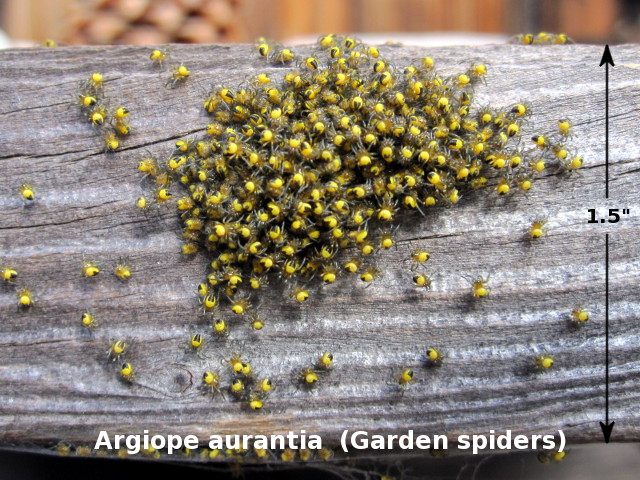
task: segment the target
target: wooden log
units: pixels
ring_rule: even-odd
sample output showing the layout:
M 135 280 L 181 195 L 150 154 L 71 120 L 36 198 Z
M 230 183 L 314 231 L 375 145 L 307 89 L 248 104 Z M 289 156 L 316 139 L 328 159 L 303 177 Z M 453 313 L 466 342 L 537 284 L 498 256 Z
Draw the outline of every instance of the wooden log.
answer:
M 202 112 L 202 101 L 210 85 L 240 85 L 250 75 L 265 71 L 280 80 L 289 69 L 266 65 L 250 45 L 174 46 L 163 70 L 149 62 L 150 48 L 128 47 L 38 48 L 0 51 L 0 179 L 0 259 L 20 271 L 16 285 L 0 284 L 0 442 L 4 445 L 51 444 L 60 440 L 92 445 L 101 429 L 113 434 L 151 433 L 196 434 L 204 443 L 210 434 L 266 434 L 304 431 L 321 435 L 326 444 L 335 445 L 343 429 L 360 429 L 375 433 L 418 433 L 454 436 L 509 429 L 526 434 L 563 432 L 571 443 L 598 442 L 603 438 L 598 422 L 604 420 L 604 232 L 610 232 L 611 411 L 615 441 L 640 441 L 640 362 L 636 356 L 640 333 L 637 176 L 640 148 L 631 135 L 638 128 L 632 105 L 640 92 L 637 45 L 615 46 L 611 79 L 610 200 L 604 201 L 604 70 L 600 68 L 601 46 L 576 45 L 533 48 L 513 45 L 427 49 L 381 46 L 381 53 L 401 69 L 429 54 L 443 76 L 466 70 L 472 61 L 484 61 L 489 69 L 486 85 L 477 87 L 476 102 L 502 107 L 526 100 L 534 112 L 524 135 L 554 131 L 558 118 L 571 117 L 575 124 L 575 148 L 585 157 L 585 167 L 573 176 L 545 170 L 530 193 L 502 198 L 484 191 L 466 194 L 455 207 L 436 207 L 399 230 L 398 247 L 375 255 L 384 275 L 368 289 L 349 278 L 317 291 L 300 307 L 277 291 L 266 290 L 260 307 L 267 326 L 255 333 L 245 321 L 232 321 L 230 337 L 215 341 L 193 291 L 206 273 L 207 257 L 185 258 L 180 252 L 179 223 L 172 207 L 145 216 L 135 208 L 135 199 L 149 190 L 135 166 L 148 152 L 167 159 L 177 139 L 201 134 L 209 119 Z M 227 370 L 219 362 L 241 351 L 261 376 L 270 376 L 276 386 L 262 413 L 248 412 L 245 405 L 202 394 L 198 387 L 205 369 Z M 133 132 L 116 153 L 105 153 L 101 136 L 83 118 L 76 103 L 79 82 L 97 70 L 103 73 L 110 106 L 127 105 Z M 328 349 L 334 353 L 336 366 L 312 394 L 296 387 L 291 379 Z M 414 288 L 407 258 L 418 245 L 429 249 L 432 257 L 427 269 L 435 282 L 430 292 Z M 136 378 L 130 386 L 119 379 L 119 367 L 105 357 L 111 341 L 125 338 L 132 346 L 126 359 L 136 365 Z M 587 208 L 631 208 L 618 224 L 588 225 Z M 490 275 L 491 295 L 481 300 L 472 298 L 467 278 Z M 166 89 L 170 66 L 181 62 L 192 71 L 185 84 Z M 17 313 L 15 288 L 24 284 L 34 291 L 35 307 Z M 527 230 L 534 216 L 548 215 L 547 236 L 531 242 Z M 552 371 L 536 374 L 531 367 L 537 353 L 551 352 L 557 361 Z M 190 334 L 203 331 L 207 341 L 202 358 L 184 350 Z M 401 368 L 413 368 L 416 381 L 402 396 L 393 378 Z M 120 282 L 110 271 L 119 258 L 127 258 L 134 269 L 130 282 Z M 591 320 L 579 330 L 571 326 L 567 316 L 579 304 L 591 312 Z M 25 207 L 16 190 L 28 181 L 38 192 L 34 206 Z M 426 367 L 426 347 L 437 347 L 447 356 L 440 368 Z M 82 257 L 95 261 L 103 270 L 97 278 L 80 277 Z M 91 335 L 80 326 L 80 316 L 89 308 L 101 323 Z

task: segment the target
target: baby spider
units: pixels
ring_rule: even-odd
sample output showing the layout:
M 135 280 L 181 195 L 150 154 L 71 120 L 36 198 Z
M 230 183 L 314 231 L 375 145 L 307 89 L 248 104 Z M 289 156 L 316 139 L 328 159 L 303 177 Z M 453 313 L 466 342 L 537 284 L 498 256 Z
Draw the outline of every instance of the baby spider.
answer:
M 414 263 L 413 269 L 419 265 L 427 262 L 430 258 L 430 253 L 425 249 L 418 248 L 414 250 L 411 255 L 411 258 Z
M 190 74 L 190 72 L 187 67 L 181 64 L 182 65 L 177 66 L 172 69 L 172 75 L 167 83 L 168 88 L 173 88 L 179 83 L 186 81 Z
M 299 373 L 298 378 L 300 384 L 304 387 L 308 389 L 313 388 L 316 386 L 319 379 L 317 372 L 312 368 L 307 367 L 302 369 Z
M 120 356 L 124 354 L 128 346 L 126 342 L 122 340 L 116 340 L 111 346 L 107 352 L 107 357 L 112 359 L 112 361 L 118 360 Z
M 82 275 L 86 277 L 92 277 L 96 276 L 100 273 L 100 269 L 98 268 L 96 264 L 91 261 L 83 259 L 82 264 Z
M 554 360 L 552 356 L 545 354 L 541 354 L 536 357 L 535 362 L 536 365 L 538 369 L 543 371 L 546 370 L 550 369 L 554 364 Z
M 546 223 L 546 219 L 534 219 L 530 227 L 530 238 L 535 239 L 542 237 L 546 233 L 546 229 L 544 227 Z
M 131 268 L 126 260 L 120 260 L 114 268 L 114 273 L 120 280 L 125 281 L 129 280 L 131 273 Z
M 428 365 L 435 366 L 440 366 L 445 358 L 443 354 L 438 350 L 434 348 L 428 348 L 426 353 Z
M 242 375 L 248 377 L 252 375 L 252 368 L 250 363 L 243 360 L 241 354 L 233 354 L 230 359 L 222 362 L 231 366 L 232 372 L 235 375 Z
M 191 336 L 187 344 L 187 349 L 191 351 L 193 351 L 199 354 L 204 345 L 204 339 L 202 335 L 203 334 L 197 333 Z
M 203 373 L 202 382 L 202 388 L 207 391 L 213 396 L 214 394 L 218 394 L 224 397 L 224 396 L 219 388 L 220 381 L 220 377 L 217 373 L 208 370 Z
M 8 283 L 14 281 L 18 276 L 18 271 L 8 266 L 3 266 L 0 270 L 0 275 L 3 280 Z
M 231 393 L 236 397 L 241 397 L 244 395 L 245 389 L 245 385 L 244 381 L 240 378 L 235 378 L 232 382 L 229 388 Z
M 32 307 L 34 303 L 33 295 L 30 289 L 22 288 L 17 291 L 16 295 L 18 300 L 18 305 L 19 309 L 24 309 L 24 310 L 28 309 Z
M 316 364 L 318 369 L 325 370 L 329 370 L 333 368 L 333 364 L 334 358 L 333 354 L 329 352 L 326 352 L 319 357 Z
M 213 330 L 215 334 L 219 337 L 227 337 L 229 334 L 229 330 L 226 321 L 223 319 L 219 318 L 214 321 L 213 326 Z
M 472 293 L 475 298 L 482 298 L 488 295 L 490 291 L 490 289 L 487 284 L 490 278 L 485 278 L 480 276 L 472 280 L 471 283 L 472 289 Z
M 154 49 L 151 54 L 149 58 L 156 64 L 160 66 L 162 66 L 162 62 L 167 59 L 168 54 L 167 52 L 159 49 Z
M 588 311 L 580 307 L 576 307 L 571 313 L 571 320 L 573 323 L 578 325 L 586 323 L 590 319 L 590 315 Z
M 397 383 L 400 388 L 403 394 L 407 389 L 414 381 L 414 374 L 413 370 L 409 369 L 403 369 L 396 377 Z
M 264 400 L 259 394 L 255 393 L 250 393 L 247 401 L 248 405 L 252 410 L 257 411 L 262 409 L 264 405 Z
M 537 457 L 539 462 L 544 464 L 555 463 L 563 461 L 566 456 L 566 451 L 561 452 L 556 450 L 546 451 L 548 450 L 539 450 Z
M 367 284 L 367 288 L 371 285 L 374 279 L 377 278 L 380 273 L 380 270 L 374 267 L 370 267 L 365 270 L 365 272 L 364 270 L 360 276 L 361 281 Z
M 432 282 L 430 277 L 424 274 L 417 274 L 413 276 L 413 282 L 416 286 L 429 290 L 431 287 Z
M 264 378 L 259 384 L 256 389 L 259 395 L 261 395 L 263 398 L 267 396 L 270 391 L 274 388 L 274 386 L 270 378 Z
M 19 188 L 20 193 L 22 197 L 27 203 L 32 202 L 35 200 L 35 190 L 30 184 L 26 183 L 22 184 Z
M 127 382 L 132 382 L 134 375 L 134 371 L 133 366 L 129 363 L 124 363 L 121 368 L 120 374 L 122 379 Z
M 100 324 L 99 323 L 95 317 L 89 312 L 84 312 L 82 315 L 81 319 L 81 323 L 83 327 L 90 330 L 98 326 Z

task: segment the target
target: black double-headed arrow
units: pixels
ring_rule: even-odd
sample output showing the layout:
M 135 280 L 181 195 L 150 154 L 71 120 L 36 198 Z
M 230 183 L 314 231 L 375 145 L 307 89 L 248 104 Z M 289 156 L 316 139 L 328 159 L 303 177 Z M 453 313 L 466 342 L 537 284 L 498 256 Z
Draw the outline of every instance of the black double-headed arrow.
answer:
M 604 436 L 605 443 L 609 443 L 610 438 L 615 422 L 609 423 L 609 307 L 609 235 L 606 233 L 605 240 L 605 422 L 599 422 Z M 609 65 L 615 66 L 608 44 L 606 45 L 600 62 L 600 66 L 605 65 L 605 178 L 605 198 L 608 199 L 609 195 Z

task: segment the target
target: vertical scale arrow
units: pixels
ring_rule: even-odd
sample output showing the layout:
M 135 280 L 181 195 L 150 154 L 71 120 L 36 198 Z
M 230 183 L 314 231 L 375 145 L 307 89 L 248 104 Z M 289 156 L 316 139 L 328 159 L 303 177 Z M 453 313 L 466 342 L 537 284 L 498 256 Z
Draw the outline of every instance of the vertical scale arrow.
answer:
M 606 233 L 605 240 L 605 363 L 605 422 L 600 422 L 601 427 L 605 443 L 609 443 L 610 438 L 615 422 L 609 423 L 609 307 L 609 235 Z M 605 65 L 605 178 L 605 198 L 608 199 L 609 195 L 609 65 L 615 66 L 608 44 L 606 46 L 599 66 Z

